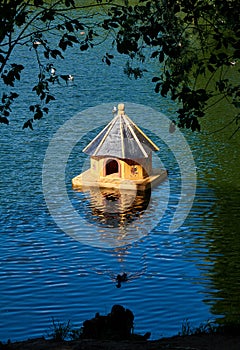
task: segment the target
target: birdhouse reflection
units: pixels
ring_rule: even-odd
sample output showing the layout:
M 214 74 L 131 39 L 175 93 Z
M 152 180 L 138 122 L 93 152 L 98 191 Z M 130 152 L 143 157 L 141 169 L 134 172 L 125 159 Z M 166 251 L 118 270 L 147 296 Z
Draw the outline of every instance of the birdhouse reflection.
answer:
M 89 207 L 92 213 L 88 213 L 87 217 L 91 222 L 93 221 L 98 224 L 105 227 L 124 227 L 131 223 L 142 215 L 147 208 L 151 197 L 151 189 L 143 192 L 135 191 L 137 192 L 131 191 L 103 188 L 99 189 L 95 188 L 90 188 L 85 191 L 85 195 L 89 202 Z

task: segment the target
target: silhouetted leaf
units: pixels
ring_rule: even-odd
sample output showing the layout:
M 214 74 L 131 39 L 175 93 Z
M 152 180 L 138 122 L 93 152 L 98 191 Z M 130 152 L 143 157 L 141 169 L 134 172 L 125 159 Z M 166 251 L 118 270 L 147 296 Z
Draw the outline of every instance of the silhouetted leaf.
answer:
M 120 25 L 116 22 L 108 22 L 108 26 L 114 28 L 118 28 L 119 26 Z
M 79 20 L 75 19 L 73 21 L 72 19 L 72 24 L 76 25 L 75 26 L 75 29 L 78 30 L 84 30 L 85 29 L 84 26 Z
M 161 50 L 159 54 L 159 61 L 161 64 L 164 60 L 164 52 Z
M 45 103 L 48 104 L 51 100 L 55 100 L 55 97 L 51 95 L 48 94 L 46 98 L 46 99 Z
M 83 51 L 87 50 L 89 48 L 89 44 L 87 43 L 83 43 L 85 44 L 80 45 L 80 50 Z
M 45 99 L 46 94 L 43 90 L 40 95 L 40 99 L 43 100 Z
M 156 82 L 160 80 L 160 78 L 158 77 L 153 77 L 152 80 L 152 82 Z
M 49 21 L 53 21 L 56 13 L 56 11 L 52 8 L 48 9 L 46 9 L 43 13 L 42 17 L 41 15 L 41 20 L 44 22 Z
M 105 61 L 107 65 L 111 66 L 109 65 L 111 65 L 111 61 L 107 58 L 109 57 L 106 57 Z
M 234 53 L 234 58 L 240 59 L 240 50 L 235 50 Z
M 11 92 L 10 95 L 11 99 L 15 99 L 15 98 L 19 97 L 19 94 L 14 92 Z
M 72 6 L 75 7 L 75 1 L 73 0 L 65 0 L 65 5 L 68 7 Z
M 26 23 L 27 15 L 28 13 L 25 11 L 21 11 L 20 14 L 19 12 L 15 18 L 16 25 L 20 27 L 21 26 L 25 23 Z
M 0 123 L 2 123 L 8 125 L 9 124 L 9 120 L 5 117 L 0 116 Z
M 37 111 L 34 115 L 34 120 L 40 120 L 43 116 L 43 112 L 39 109 L 37 109 Z
M 50 55 L 55 59 L 58 57 L 56 56 L 62 57 L 60 58 L 64 59 L 64 57 L 61 52 L 62 51 L 60 51 L 56 49 L 55 50 L 51 50 L 50 53 Z
M 50 55 L 50 49 L 49 48 L 44 51 L 44 55 L 46 59 L 49 59 Z
M 47 115 L 49 111 L 50 110 L 46 107 L 44 107 L 43 110 Z
M 207 67 L 210 72 L 213 73 L 216 71 L 216 68 L 209 64 Z
M 157 83 L 155 87 L 155 92 L 158 93 L 159 93 L 161 85 L 161 83 Z
M 74 32 L 74 28 L 71 22 L 67 22 L 66 21 L 65 26 L 69 33 L 70 32 Z
M 67 39 L 72 42 L 77 43 L 80 41 L 75 37 L 77 36 L 71 35 L 66 35 Z
M 159 50 L 155 51 L 151 54 L 151 58 L 155 58 L 159 55 L 159 51 L 157 51 Z
M 44 5 L 43 4 L 43 0 L 34 0 L 34 4 L 36 7 Z
M 27 128 L 31 128 L 29 129 L 33 130 L 33 124 L 32 126 L 33 120 L 34 119 L 30 119 L 24 123 L 23 128 L 23 129 Z
M 106 55 L 109 59 L 113 59 L 114 57 L 114 55 L 106 53 Z

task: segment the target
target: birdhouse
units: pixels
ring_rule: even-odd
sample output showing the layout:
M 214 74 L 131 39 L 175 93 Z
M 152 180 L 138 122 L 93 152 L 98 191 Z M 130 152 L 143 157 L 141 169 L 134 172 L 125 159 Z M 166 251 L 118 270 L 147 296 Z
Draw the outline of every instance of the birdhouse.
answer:
M 91 162 L 90 169 L 72 179 L 73 188 L 78 188 L 92 186 L 129 189 L 138 189 L 142 190 L 163 180 L 167 175 L 166 171 L 162 169 L 153 169 L 152 164 L 152 152 L 160 150 L 145 134 L 125 113 L 124 104 L 119 104 L 115 116 L 109 124 L 82 150 L 90 156 Z

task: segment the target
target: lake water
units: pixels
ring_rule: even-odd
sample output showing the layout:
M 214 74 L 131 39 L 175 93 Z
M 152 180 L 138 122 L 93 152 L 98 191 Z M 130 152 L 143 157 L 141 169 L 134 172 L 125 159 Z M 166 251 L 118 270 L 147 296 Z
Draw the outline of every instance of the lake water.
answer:
M 143 333 L 150 331 L 153 339 L 178 333 L 187 318 L 193 327 L 210 320 L 237 321 L 240 313 L 239 289 L 240 275 L 239 263 L 240 243 L 239 207 L 240 193 L 239 170 L 239 142 L 237 137 L 230 139 L 227 131 L 217 134 L 183 132 L 195 161 L 197 174 L 196 193 L 188 216 L 175 231 L 169 232 L 169 226 L 173 219 L 182 197 L 181 189 L 183 182 L 178 156 L 184 160 L 186 150 L 180 147 L 178 135 L 174 144 L 162 139 L 160 112 L 169 118 L 174 118 L 174 107 L 171 102 L 156 95 L 150 79 L 156 67 L 149 65 L 149 71 L 142 80 L 129 80 L 123 73 L 124 57 L 117 57 L 110 68 L 100 61 L 105 49 L 95 49 L 84 54 L 73 49 L 73 55 L 56 64 L 58 71 L 64 74 L 73 74 L 75 78 L 69 85 L 53 86 L 57 99 L 52 104 L 49 116 L 36 123 L 34 131 L 21 129 L 23 121 L 30 117 L 28 107 L 36 98 L 29 87 L 34 81 L 33 52 L 21 47 L 20 53 L 27 65 L 21 89 L 23 98 L 15 103 L 12 123 L 8 126 L 1 125 L 0 196 L 1 200 L 0 271 L 0 340 L 19 340 L 48 334 L 53 319 L 63 322 L 70 320 L 74 328 L 80 327 L 83 321 L 94 316 L 97 311 L 103 314 L 110 312 L 112 305 L 118 303 L 132 310 L 135 316 L 135 332 Z M 135 197 L 130 211 L 131 217 L 125 215 L 123 226 L 119 222 L 119 215 L 107 219 L 103 208 L 97 201 L 99 193 L 82 193 L 71 189 L 71 178 L 77 175 L 88 160 L 80 151 L 112 116 L 110 107 L 125 101 L 127 113 L 161 148 L 156 157 L 169 171 L 168 179 L 154 190 L 147 198 Z M 188 180 L 190 193 L 185 192 L 184 211 L 180 219 L 188 209 L 187 197 L 191 198 L 194 187 L 194 171 Z M 129 278 L 120 288 L 116 288 L 116 275 L 125 271 Z M 51 148 L 50 157 L 46 160 L 51 141 L 58 139 L 59 147 Z M 65 201 L 66 194 L 69 201 L 79 218 L 75 218 Z M 67 145 L 68 154 L 65 163 L 61 164 L 65 149 L 62 145 Z M 54 217 L 54 210 L 52 202 L 56 205 L 58 218 Z M 77 120 L 76 128 L 67 123 Z M 56 220 L 63 224 L 64 231 L 57 225 Z M 72 146 L 72 136 L 78 139 Z M 207 125 L 205 130 L 210 130 L 212 126 Z M 220 112 L 216 111 L 215 120 Z

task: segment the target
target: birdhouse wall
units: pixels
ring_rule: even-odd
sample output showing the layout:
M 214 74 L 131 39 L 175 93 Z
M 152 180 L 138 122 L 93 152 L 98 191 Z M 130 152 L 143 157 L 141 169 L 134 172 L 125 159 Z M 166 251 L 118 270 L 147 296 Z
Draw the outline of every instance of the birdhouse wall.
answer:
M 152 168 L 151 159 L 147 158 L 142 159 L 131 160 L 125 159 L 124 162 L 124 166 L 125 172 L 124 170 L 125 175 L 125 179 L 133 180 L 137 180 L 142 179 L 149 176 L 150 173 L 151 175 Z
M 91 172 L 94 176 L 98 178 L 103 177 L 110 175 L 113 177 L 131 180 L 137 180 L 145 178 L 149 176 L 152 172 L 152 158 L 150 153 L 149 158 L 138 159 L 134 160 L 126 159 L 122 159 L 111 157 L 97 157 L 91 156 Z
M 116 177 L 123 178 L 125 177 L 124 172 L 125 170 L 124 161 L 118 158 L 110 157 L 96 157 L 92 156 L 91 159 L 91 173 L 95 176 L 99 178 L 102 177 L 106 177 L 107 175 L 115 173 Z
M 99 177 L 100 172 L 101 168 L 100 163 L 100 159 L 97 157 L 91 157 L 91 172 L 94 176 Z

